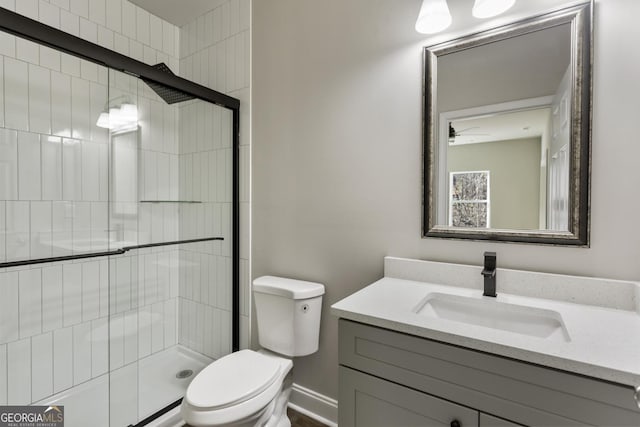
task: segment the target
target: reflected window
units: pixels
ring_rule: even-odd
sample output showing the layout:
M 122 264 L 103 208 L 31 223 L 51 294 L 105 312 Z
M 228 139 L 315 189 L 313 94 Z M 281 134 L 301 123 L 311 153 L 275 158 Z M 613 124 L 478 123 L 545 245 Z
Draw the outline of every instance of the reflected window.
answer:
M 450 185 L 449 192 L 450 196 L 449 211 L 449 226 L 473 228 L 490 228 L 490 196 L 489 187 L 490 171 L 463 171 L 463 172 L 450 172 Z

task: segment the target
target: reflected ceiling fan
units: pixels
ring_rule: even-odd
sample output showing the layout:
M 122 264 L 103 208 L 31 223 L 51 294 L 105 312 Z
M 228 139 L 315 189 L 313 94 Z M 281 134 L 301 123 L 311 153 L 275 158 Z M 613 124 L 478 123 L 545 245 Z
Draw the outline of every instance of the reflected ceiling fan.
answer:
M 474 129 L 480 129 L 480 126 L 475 126 L 466 128 L 458 131 L 453 127 L 452 122 L 449 122 L 448 140 L 449 144 L 455 144 L 455 138 L 459 136 L 488 136 L 488 133 L 474 133 L 468 132 Z

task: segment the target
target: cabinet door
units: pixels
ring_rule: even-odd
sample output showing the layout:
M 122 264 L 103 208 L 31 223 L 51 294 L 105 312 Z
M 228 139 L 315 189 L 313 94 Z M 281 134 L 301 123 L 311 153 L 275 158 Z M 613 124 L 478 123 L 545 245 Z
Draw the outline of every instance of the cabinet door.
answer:
M 443 426 L 478 427 L 478 412 L 474 410 L 366 374 L 341 366 L 340 370 L 339 403 L 339 427 L 437 427 Z
M 479 421 L 480 427 L 521 427 L 524 425 L 515 423 L 483 413 L 480 413 Z
M 591 425 L 613 427 L 640 427 L 640 411 L 633 397 L 634 388 L 543 367 L 383 329 L 341 319 L 339 338 L 339 364 L 426 393 L 473 408 L 481 412 L 493 414 L 529 426 L 545 427 L 549 426 L 580 427 Z

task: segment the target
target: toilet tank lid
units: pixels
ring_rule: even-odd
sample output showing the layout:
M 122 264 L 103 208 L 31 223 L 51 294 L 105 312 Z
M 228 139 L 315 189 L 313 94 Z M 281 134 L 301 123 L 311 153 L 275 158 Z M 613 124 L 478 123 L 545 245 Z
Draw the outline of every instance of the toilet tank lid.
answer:
M 318 283 L 279 277 L 271 276 L 263 276 L 253 280 L 253 291 L 259 293 L 276 295 L 296 300 L 316 297 L 324 294 L 324 285 Z

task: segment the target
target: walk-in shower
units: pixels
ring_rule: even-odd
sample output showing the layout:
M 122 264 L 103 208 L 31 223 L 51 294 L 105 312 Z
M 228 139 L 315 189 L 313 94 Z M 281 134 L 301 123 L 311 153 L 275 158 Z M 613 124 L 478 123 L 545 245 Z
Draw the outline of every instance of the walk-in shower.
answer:
M 64 405 L 66 427 L 145 425 L 152 417 L 177 404 L 192 377 L 209 362 L 239 348 L 239 241 L 238 166 L 239 100 L 175 76 L 165 65 L 150 66 L 0 8 L 0 27 L 3 46 L 14 46 L 0 54 L 0 331 L 0 405 Z

